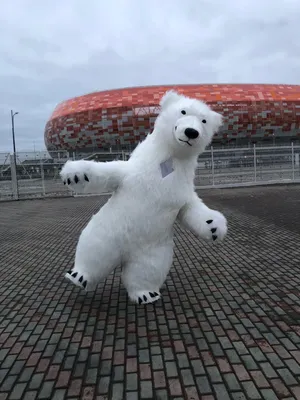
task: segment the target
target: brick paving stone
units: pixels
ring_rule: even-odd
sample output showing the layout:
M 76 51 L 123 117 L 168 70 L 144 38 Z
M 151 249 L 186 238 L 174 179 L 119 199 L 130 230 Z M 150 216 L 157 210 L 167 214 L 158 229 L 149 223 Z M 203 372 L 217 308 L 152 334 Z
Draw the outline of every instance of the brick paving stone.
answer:
M 166 362 L 165 365 L 167 373 L 167 376 L 170 377 L 174 377 L 178 376 L 178 370 L 175 362 Z
M 247 400 L 247 398 L 246 398 L 244 393 L 242 392 L 234 392 L 236 393 L 231 393 L 231 397 L 235 400 Z
M 110 375 L 112 370 L 112 360 L 104 360 L 100 365 L 100 374 L 101 376 Z
M 231 367 L 228 361 L 225 357 L 220 357 L 216 359 L 221 373 L 231 372 Z
M 189 386 L 184 388 L 185 392 L 185 396 L 184 399 L 189 400 L 200 400 L 200 398 L 198 394 L 197 388 L 193 386 Z
M 278 375 L 277 373 L 273 368 L 270 363 L 261 363 L 260 366 L 262 370 L 267 378 L 273 378 L 278 377 Z
M 166 382 L 165 375 L 164 371 L 154 371 L 153 375 L 154 381 L 154 387 L 157 388 L 165 387 L 166 386 Z M 187 370 L 183 370 L 181 371 L 183 376 L 185 375 L 183 372 Z M 189 371 L 190 376 L 191 376 L 191 372 Z M 184 378 L 183 379 L 184 381 Z
M 206 376 L 196 377 L 196 383 L 198 387 L 198 389 L 201 395 L 209 393 L 213 392 L 212 391 L 208 378 Z
M 126 390 L 131 391 L 137 390 L 138 384 L 138 377 L 136 373 L 131 373 L 126 375 Z
M 275 392 L 271 389 L 262 389 L 261 392 L 263 400 L 278 400 L 280 397 L 277 396 Z
M 252 356 L 248 355 L 244 355 L 246 356 L 241 356 L 241 360 L 242 360 L 247 370 L 257 370 L 259 368 L 257 363 L 255 361 Z
M 98 370 L 95 368 L 90 368 L 89 370 L 88 368 L 85 379 L 86 384 L 92 385 L 96 385 L 97 380 Z
M 217 400 L 230 400 L 230 396 L 225 386 L 226 385 L 220 384 L 216 384 L 213 386 L 215 394 Z
M 240 381 L 250 380 L 250 378 L 249 374 L 245 368 L 242 364 L 235 364 L 237 365 L 233 365 L 234 370 L 237 376 Z
M 15 385 L 9 398 L 12 400 L 17 400 L 22 399 L 23 394 L 26 386 L 26 383 L 19 383 Z
M 153 355 L 151 359 L 152 359 L 152 366 L 153 370 L 158 370 L 163 368 L 163 360 L 161 356 L 159 355 Z
M 295 360 L 291 359 L 292 360 L 285 360 L 285 363 L 289 369 L 290 369 L 292 373 L 296 375 L 300 375 L 300 366 Z
M 127 358 L 126 363 L 126 372 L 128 373 L 132 372 L 136 372 L 137 370 L 137 359 L 134 357 L 130 357 L 132 358 Z
M 294 385 L 298 383 L 298 382 L 289 370 L 285 368 L 286 369 L 278 369 L 277 371 L 279 375 L 285 383 L 287 385 Z
M 254 380 L 257 387 L 260 388 L 266 388 L 270 386 L 269 382 L 267 380 L 262 372 L 263 371 L 257 370 L 255 371 L 250 371 L 251 376 Z
M 74 368 L 75 368 L 73 373 L 73 377 L 79 378 L 84 376 L 86 367 L 86 364 L 84 363 L 77 363 Z M 68 373 L 67 370 L 66 373 Z
M 70 376 L 71 375 L 69 371 L 61 371 L 56 382 L 56 387 L 68 387 Z
M 38 389 L 42 386 L 44 378 L 44 374 L 42 373 L 38 373 L 33 375 L 30 381 L 29 386 L 30 389 Z
M 247 382 L 242 382 L 242 385 L 245 391 L 247 396 L 251 399 L 255 400 L 256 399 L 261 399 L 261 396 L 256 387 L 254 383 L 250 381 L 245 381 Z
M 158 400 L 169 400 L 170 398 L 169 394 L 168 394 L 167 390 L 158 390 L 155 392 L 156 398 Z M 151 398 L 150 396 L 149 400 Z M 146 398 L 145 396 L 144 398 Z
M 108 376 L 103 376 L 105 377 L 100 377 L 100 379 L 98 385 L 98 393 L 101 394 L 107 394 L 109 390 L 110 384 L 110 377 Z
M 172 378 L 168 380 L 168 386 L 172 397 L 173 396 L 180 396 L 182 393 L 182 389 L 181 385 L 180 380 L 175 378 Z
M 66 389 L 56 389 L 53 393 L 51 399 L 52 400 L 64 400 L 66 396 Z
M 202 361 L 200 360 L 192 360 L 191 362 L 192 368 L 193 366 L 194 375 L 201 375 L 205 373 L 204 367 Z
M 115 383 L 114 385 L 113 383 L 112 394 L 112 400 L 123 400 L 124 398 L 124 393 L 123 395 L 124 389 L 124 387 L 122 383 Z
M 141 381 L 140 386 L 141 384 L 141 398 L 147 399 L 151 399 L 153 395 L 153 389 L 152 382 L 150 381 Z
M 124 366 L 115 366 L 114 369 L 113 377 L 114 381 L 123 381 L 124 379 L 124 368 L 125 370 Z M 96 368 L 95 371 L 98 371 Z
M 227 373 L 223 375 L 223 377 L 226 382 L 228 387 L 229 387 L 230 391 L 236 391 L 241 389 L 241 387 L 237 379 L 235 374 L 231 373 Z
M 138 392 L 127 392 L 126 395 L 126 400 L 138 400 Z
M 271 379 L 270 381 L 272 386 L 274 389 L 274 390 L 278 396 L 278 397 L 282 397 L 287 396 L 291 393 L 290 392 L 289 390 L 281 379 Z
M 74 396 L 78 398 L 79 395 L 81 391 L 82 381 L 81 379 L 74 379 L 70 381 L 70 385 L 68 387 L 68 396 Z
M 215 383 L 216 382 L 222 382 L 222 378 L 219 371 L 217 367 L 207 367 L 207 369 L 206 369 L 211 381 L 211 382 Z
M 300 280 L 299 267 L 300 213 L 299 206 L 300 184 L 287 187 L 282 186 L 201 191 L 200 195 L 210 206 L 226 213 L 229 223 L 229 234 L 225 242 L 213 246 L 198 240 L 189 232 L 176 225 L 174 264 L 162 289 L 163 300 L 155 305 L 139 306 L 128 301 L 127 294 L 121 283 L 121 271 L 117 270 L 98 286 L 95 291 L 86 294 L 64 280 L 63 275 L 73 264 L 76 245 L 80 232 L 90 218 L 107 200 L 108 196 L 51 199 L 1 203 L 0 219 L 0 270 L 3 281 L 0 288 L 0 400 L 49 398 L 53 400 L 72 399 L 94 400 L 183 399 L 193 400 L 238 399 L 300 399 Z
M 43 384 L 43 385 L 39 394 L 39 398 L 42 399 L 47 399 L 52 398 L 51 393 L 55 383 L 54 381 L 45 381 Z
M 300 399 L 300 385 L 296 385 L 298 386 L 291 387 L 291 390 L 293 394 L 297 400 Z

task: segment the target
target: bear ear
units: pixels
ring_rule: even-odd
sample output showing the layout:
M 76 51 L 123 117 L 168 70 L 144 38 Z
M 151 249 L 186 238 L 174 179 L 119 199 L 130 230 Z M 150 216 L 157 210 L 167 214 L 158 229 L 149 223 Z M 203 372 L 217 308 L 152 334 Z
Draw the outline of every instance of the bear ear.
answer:
M 182 96 L 179 94 L 174 90 L 168 90 L 163 96 L 160 101 L 160 105 L 162 109 L 163 109 L 167 108 L 170 104 L 174 103 L 180 100 Z
M 223 116 L 220 114 L 214 111 L 212 111 L 211 120 L 211 122 L 213 129 L 214 132 L 217 132 L 222 125 L 223 123 Z

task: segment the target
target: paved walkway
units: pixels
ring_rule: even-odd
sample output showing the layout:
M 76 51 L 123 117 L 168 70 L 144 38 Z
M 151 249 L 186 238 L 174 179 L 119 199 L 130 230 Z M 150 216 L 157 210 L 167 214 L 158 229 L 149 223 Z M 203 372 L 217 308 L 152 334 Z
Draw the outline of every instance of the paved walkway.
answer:
M 176 252 L 174 264 L 163 290 L 163 300 L 155 305 L 139 306 L 129 303 L 124 289 L 120 283 L 120 272 L 116 271 L 96 291 L 86 295 L 63 279 L 64 274 L 72 264 L 79 232 L 105 199 L 100 197 L 35 200 L 0 204 L 0 399 L 70 399 L 99 400 L 174 399 L 205 400 L 222 399 L 300 399 L 300 186 L 204 191 L 200 193 L 208 205 L 223 211 L 229 219 L 229 235 L 225 243 L 214 246 L 200 242 L 180 228 L 176 227 Z

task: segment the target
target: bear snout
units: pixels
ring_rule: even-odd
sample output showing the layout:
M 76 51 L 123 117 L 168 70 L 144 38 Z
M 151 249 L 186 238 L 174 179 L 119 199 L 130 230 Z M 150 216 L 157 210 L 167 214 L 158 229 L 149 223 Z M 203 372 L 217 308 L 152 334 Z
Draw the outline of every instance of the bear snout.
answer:
M 186 136 L 190 139 L 195 139 L 199 136 L 199 132 L 195 129 L 193 128 L 186 128 L 184 132 Z

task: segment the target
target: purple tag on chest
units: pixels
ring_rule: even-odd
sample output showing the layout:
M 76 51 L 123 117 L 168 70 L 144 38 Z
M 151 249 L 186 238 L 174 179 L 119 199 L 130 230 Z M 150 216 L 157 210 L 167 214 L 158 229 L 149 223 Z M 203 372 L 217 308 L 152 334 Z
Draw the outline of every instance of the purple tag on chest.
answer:
M 174 171 L 173 166 L 173 162 L 172 158 L 169 158 L 169 159 L 165 161 L 160 164 L 162 178 L 166 177 Z

